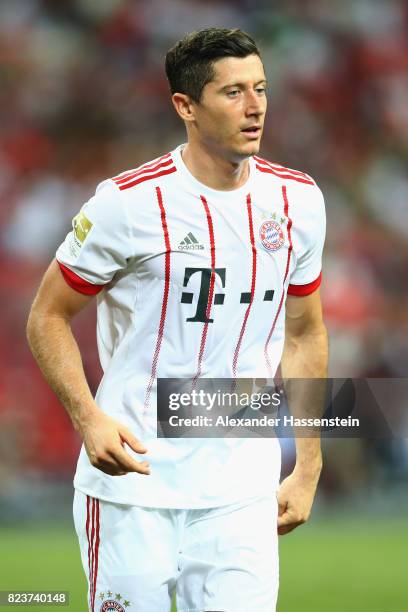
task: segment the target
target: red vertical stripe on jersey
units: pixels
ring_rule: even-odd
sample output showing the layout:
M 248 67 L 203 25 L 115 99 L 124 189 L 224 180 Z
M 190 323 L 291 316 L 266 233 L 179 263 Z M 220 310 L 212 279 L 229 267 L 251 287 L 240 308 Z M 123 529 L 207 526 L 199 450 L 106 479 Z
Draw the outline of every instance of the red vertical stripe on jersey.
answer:
M 254 298 L 256 281 L 257 261 L 257 254 L 255 244 L 252 213 L 251 198 L 249 193 L 246 200 L 247 212 L 248 216 L 249 234 L 252 253 L 251 289 L 251 294 L 250 301 L 246 310 L 233 358 L 233 376 L 236 377 L 236 371 L 239 353 L 242 341 L 245 331 L 248 319 Z
M 97 580 L 98 571 L 99 555 L 100 533 L 100 503 L 98 499 L 94 500 L 95 510 L 95 534 L 94 555 L 93 578 L 92 601 L 92 612 L 94 612 L 95 604 L 95 599 Z
M 284 213 L 287 220 L 287 232 L 289 244 L 287 258 L 286 267 L 282 287 L 282 292 L 278 308 L 265 344 L 264 353 L 270 376 L 273 377 L 275 373 L 272 370 L 271 364 L 268 353 L 268 346 L 275 329 L 276 323 L 280 314 L 285 294 L 285 284 L 288 276 L 291 256 L 293 248 L 291 234 L 292 221 L 289 215 L 289 204 L 287 196 L 287 190 L 286 185 L 282 185 L 282 195 L 284 202 Z
M 156 376 L 158 360 L 163 336 L 167 309 L 170 283 L 170 255 L 171 249 L 168 229 L 165 210 L 161 190 L 159 186 L 156 187 L 157 200 L 160 210 L 162 227 L 165 245 L 165 284 L 162 305 L 158 334 L 152 362 L 151 374 L 146 393 L 144 407 L 145 411 L 148 409 L 152 387 Z
M 203 205 L 206 213 L 208 229 L 210 241 L 211 263 L 211 272 L 209 293 L 206 311 L 206 319 L 210 319 L 211 307 L 213 302 L 215 282 L 215 245 L 213 224 L 211 215 L 206 198 L 204 196 L 200 196 Z M 197 371 L 193 381 L 193 387 L 195 387 L 197 380 L 201 375 L 201 366 L 204 353 L 209 323 L 205 322 L 202 332 L 197 365 Z

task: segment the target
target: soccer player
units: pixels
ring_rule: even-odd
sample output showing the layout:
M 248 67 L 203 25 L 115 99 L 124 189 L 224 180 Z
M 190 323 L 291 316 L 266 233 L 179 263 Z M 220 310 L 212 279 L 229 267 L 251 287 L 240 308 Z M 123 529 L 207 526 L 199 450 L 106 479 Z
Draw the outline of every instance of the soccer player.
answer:
M 187 128 L 187 143 L 143 165 L 103 181 L 72 222 L 73 226 L 45 275 L 33 305 L 28 322 L 29 344 L 43 372 L 84 440 L 75 477 L 74 519 L 89 585 L 89 610 L 169 611 L 172 594 L 176 591 L 178 611 L 269 612 L 275 610 L 278 586 L 277 534 L 286 533 L 308 519 L 322 465 L 319 439 L 302 437 L 296 440 L 297 459 L 293 473 L 280 484 L 280 447 L 276 438 L 170 439 L 156 438 L 156 378 L 271 378 L 280 362 L 284 377 L 325 377 L 327 364 L 327 335 L 322 319 L 319 291 L 325 222 L 323 198 L 313 179 L 301 171 L 289 169 L 258 156 L 267 105 L 265 72 L 256 43 L 243 31 L 212 28 L 188 34 L 166 54 L 166 70 L 175 109 Z M 95 400 L 90 393 L 70 322 L 97 295 L 99 354 L 104 373 Z

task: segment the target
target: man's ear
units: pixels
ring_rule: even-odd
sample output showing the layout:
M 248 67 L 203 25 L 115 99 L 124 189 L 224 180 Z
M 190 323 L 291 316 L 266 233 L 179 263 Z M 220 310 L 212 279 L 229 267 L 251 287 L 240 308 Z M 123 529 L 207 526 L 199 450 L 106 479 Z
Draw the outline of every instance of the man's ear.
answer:
M 195 119 L 195 114 L 194 103 L 188 94 L 176 93 L 172 95 L 172 101 L 176 111 L 183 121 L 188 122 L 193 122 Z

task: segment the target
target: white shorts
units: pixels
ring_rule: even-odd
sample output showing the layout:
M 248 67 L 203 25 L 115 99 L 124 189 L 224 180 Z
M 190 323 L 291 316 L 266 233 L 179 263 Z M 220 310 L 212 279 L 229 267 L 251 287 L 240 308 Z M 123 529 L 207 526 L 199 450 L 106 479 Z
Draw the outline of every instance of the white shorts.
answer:
M 74 521 L 79 540 L 83 565 L 88 579 L 88 599 L 90 612 L 170 612 L 172 595 L 176 593 L 178 612 L 275 612 L 278 587 L 277 503 L 275 498 L 266 497 L 211 509 L 161 509 L 123 505 L 97 500 L 76 491 L 74 501 Z

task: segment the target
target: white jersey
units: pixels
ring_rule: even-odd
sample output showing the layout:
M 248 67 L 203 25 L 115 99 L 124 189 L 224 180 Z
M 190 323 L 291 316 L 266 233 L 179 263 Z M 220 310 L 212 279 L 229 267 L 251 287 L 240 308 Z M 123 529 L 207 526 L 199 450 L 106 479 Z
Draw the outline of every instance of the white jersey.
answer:
M 156 378 L 273 378 L 283 350 L 286 294 L 307 295 L 319 287 L 325 228 L 324 202 L 321 192 L 311 177 L 256 157 L 250 158 L 250 175 L 245 185 L 233 191 L 218 191 L 205 186 L 192 176 L 181 158 L 182 145 L 174 151 L 140 167 L 103 182 L 73 221 L 73 230 L 59 248 L 56 256 L 66 282 L 80 293 L 98 294 L 97 337 L 100 358 L 104 374 L 95 399 L 102 410 L 126 425 L 146 445 L 152 473 L 148 476 L 133 473 L 114 478 L 93 467 L 82 447 L 74 483 L 76 488 L 88 495 L 113 502 L 145 506 L 190 508 L 213 507 L 276 491 L 280 474 L 280 445 L 276 438 L 158 439 L 156 433 Z

